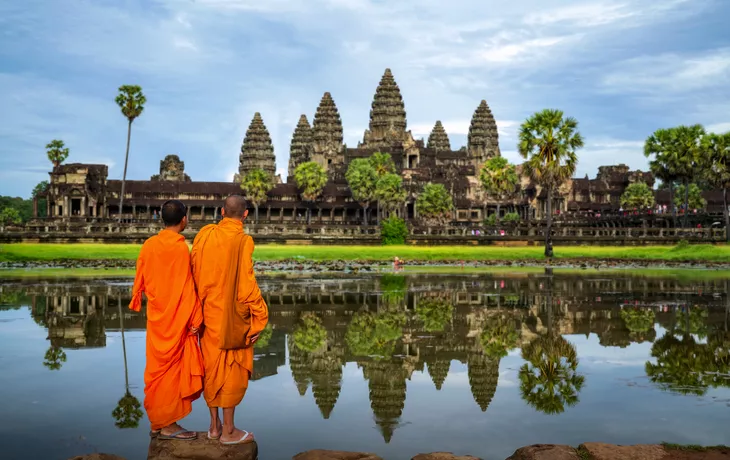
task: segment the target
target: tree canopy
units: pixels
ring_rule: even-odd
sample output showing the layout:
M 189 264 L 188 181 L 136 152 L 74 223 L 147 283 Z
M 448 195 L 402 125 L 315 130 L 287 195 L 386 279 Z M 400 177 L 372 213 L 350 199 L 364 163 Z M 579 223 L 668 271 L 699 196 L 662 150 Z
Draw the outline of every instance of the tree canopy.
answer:
M 249 172 L 242 180 L 240 186 L 246 197 L 255 207 L 255 219 L 258 220 L 258 209 L 260 204 L 266 201 L 267 197 L 267 194 L 274 186 L 271 176 L 262 169 L 256 169 Z
M 375 195 L 383 208 L 388 211 L 393 211 L 400 208 L 404 204 L 406 197 L 406 192 L 403 187 L 402 182 L 402 178 L 397 174 L 391 172 L 380 177 L 377 182 L 376 185 Z
M 643 210 L 651 208 L 655 202 L 654 194 L 650 187 L 645 182 L 636 182 L 629 185 L 625 190 L 620 199 L 622 208 L 638 210 Z
M 706 200 L 702 196 L 702 190 L 695 184 L 693 183 L 689 185 L 689 190 L 688 194 L 685 194 L 685 185 L 683 184 L 677 187 L 677 193 L 674 199 L 674 204 L 679 208 L 683 206 L 686 202 L 689 212 L 696 210 L 701 210 L 705 208 L 707 204 Z M 688 199 L 684 199 L 686 195 Z
M 479 176 L 480 183 L 487 194 L 495 196 L 495 198 L 500 199 L 507 195 L 514 193 L 518 180 L 515 166 L 509 163 L 506 158 L 500 156 L 494 157 L 485 162 L 480 171 Z
M 309 201 L 313 201 L 318 198 L 327 182 L 327 174 L 323 167 L 314 161 L 309 161 L 301 164 L 296 168 L 294 176 L 295 180 L 304 200 Z
M 67 148 L 62 140 L 54 139 L 50 143 L 46 145 L 47 155 L 48 158 L 52 163 L 54 167 L 57 167 L 67 159 L 69 155 L 69 148 Z
M 442 184 L 437 184 L 429 183 L 424 186 L 422 193 L 417 197 L 416 204 L 416 209 L 419 215 L 425 220 L 432 223 L 440 224 L 444 224 L 452 219 L 453 201 L 448 192 Z
M 387 174 L 394 173 L 396 172 L 395 164 L 390 154 L 382 152 L 375 152 L 370 156 L 369 161 L 376 173 L 379 178 Z
M 118 90 L 118 94 L 115 99 L 115 101 L 120 108 L 122 113 L 128 120 L 131 123 L 142 114 L 145 105 L 147 101 L 141 87 L 137 85 L 121 85 Z

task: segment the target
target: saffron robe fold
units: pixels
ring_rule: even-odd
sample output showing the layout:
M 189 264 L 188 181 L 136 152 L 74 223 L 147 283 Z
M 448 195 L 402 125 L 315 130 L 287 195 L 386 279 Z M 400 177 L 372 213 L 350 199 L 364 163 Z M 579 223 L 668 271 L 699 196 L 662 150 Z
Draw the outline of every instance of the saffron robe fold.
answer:
M 262 296 L 254 275 L 252 256 L 254 249 L 253 239 L 248 235 L 243 235 L 242 251 L 235 255 L 236 236 L 244 233 L 244 227 L 241 221 L 225 218 L 217 224 L 213 224 L 203 227 L 194 240 L 191 256 L 193 269 L 193 275 L 203 309 L 204 323 L 203 333 L 200 341 L 205 368 L 204 387 L 204 396 L 209 407 L 218 407 L 229 408 L 237 406 L 244 397 L 253 368 L 254 347 L 226 350 L 219 349 L 224 308 L 232 308 L 235 304 L 228 297 L 231 292 L 231 283 L 237 283 L 236 299 L 239 305 L 246 307 L 251 312 L 249 338 L 263 331 L 268 321 L 268 308 Z M 239 277 L 235 280 L 235 268 L 231 268 L 230 257 L 240 257 Z M 235 331 L 242 336 L 246 331 Z
M 191 327 L 200 328 L 203 320 L 201 305 L 196 292 L 191 270 L 189 249 L 183 236 L 170 230 L 162 230 L 159 234 L 150 238 L 144 243 L 137 261 L 137 267 L 130 309 L 140 311 L 143 291 L 147 298 L 146 364 L 144 377 L 145 387 L 144 406 L 154 431 L 181 420 L 192 411 L 192 402 L 200 397 L 203 385 L 203 360 L 197 335 L 190 332 Z

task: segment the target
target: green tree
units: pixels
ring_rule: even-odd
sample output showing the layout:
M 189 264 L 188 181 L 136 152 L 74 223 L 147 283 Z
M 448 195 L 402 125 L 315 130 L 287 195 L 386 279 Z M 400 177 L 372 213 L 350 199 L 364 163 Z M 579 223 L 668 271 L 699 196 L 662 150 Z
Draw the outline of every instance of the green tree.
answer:
M 53 163 L 54 168 L 57 167 L 68 158 L 69 154 L 69 149 L 65 147 L 64 141 L 55 139 L 46 145 L 47 155 L 48 159 Z
M 704 209 L 707 204 L 706 200 L 702 197 L 702 192 L 696 184 L 691 183 L 687 192 L 686 187 L 683 183 L 677 187 L 677 196 L 675 196 L 674 206 L 680 207 L 686 205 L 687 207 L 685 215 L 696 209 Z
M 377 181 L 375 195 L 382 209 L 387 212 L 392 212 L 402 208 L 405 202 L 406 196 L 406 192 L 403 187 L 402 182 L 402 178 L 398 175 L 391 172 L 380 177 Z
M 451 321 L 453 317 L 454 309 L 453 304 L 446 299 L 435 297 L 426 297 L 419 299 L 415 312 L 417 317 L 423 324 L 424 330 L 428 332 L 442 332 Z
M 404 245 L 409 233 L 405 220 L 393 215 L 386 219 L 381 220 L 380 224 L 381 232 L 381 240 L 383 245 Z
M 313 313 L 308 312 L 303 314 L 296 328 L 292 334 L 292 340 L 295 346 L 302 351 L 307 353 L 311 353 L 320 349 L 326 344 L 327 332 L 322 324 L 322 320 Z
M 702 125 L 683 126 L 667 129 L 661 129 L 652 134 L 645 142 L 644 153 L 647 158 L 653 156 L 656 161 L 664 166 L 668 170 L 685 186 L 683 190 L 683 203 L 688 210 L 690 188 L 687 188 L 691 182 L 700 176 L 701 170 L 708 167 L 708 159 L 702 147 L 702 138 L 706 133 Z M 684 213 L 683 227 L 687 227 L 687 212 Z
M 662 159 L 662 156 L 656 155 L 658 156 L 649 162 L 650 170 L 654 176 L 661 181 L 661 188 L 666 188 L 669 193 L 671 213 L 672 213 L 673 225 L 676 229 L 677 226 L 676 209 L 673 205 L 674 201 L 676 183 L 678 179 L 674 173 Z
M 547 414 L 558 414 L 564 412 L 566 406 L 573 406 L 579 402 L 578 395 L 585 382 L 585 377 L 577 372 L 578 360 L 576 347 L 558 335 L 548 334 L 537 338 L 522 348 L 522 358 L 528 362 L 519 369 L 520 390 L 522 398 L 532 407 Z
M 121 429 L 137 428 L 143 415 L 141 408 L 141 404 L 139 400 L 127 390 L 124 395 L 119 401 L 112 413 L 112 415 L 115 420 L 115 426 Z
M 258 221 L 259 209 L 259 205 L 267 200 L 267 194 L 274 186 L 271 176 L 262 169 L 256 169 L 249 172 L 242 180 L 240 186 L 247 199 L 253 203 L 255 208 L 255 220 Z
M 730 188 L 730 132 L 723 134 L 710 133 L 702 139 L 703 149 L 707 154 L 710 165 L 705 171 L 705 178 L 712 187 L 723 189 L 723 212 L 725 223 L 727 241 L 730 241 L 730 213 L 728 210 L 728 188 Z
M 376 173 L 379 178 L 387 174 L 395 173 L 396 171 L 395 164 L 390 154 L 381 152 L 375 152 L 369 157 L 369 161 L 371 165 L 374 169 Z
M 38 183 L 34 188 L 31 196 L 33 199 L 38 198 L 38 217 L 47 217 L 47 197 L 45 197 L 49 187 L 49 182 L 45 180 Z
M 45 353 L 43 365 L 50 370 L 58 370 L 62 367 L 62 363 L 64 363 L 67 361 L 67 357 L 63 349 L 59 347 L 51 346 Z
M 352 194 L 353 199 L 359 203 L 363 208 L 363 225 L 367 225 L 368 221 L 368 214 L 370 203 L 376 199 L 376 186 L 378 179 L 376 171 L 369 159 L 362 158 L 358 158 L 351 161 L 345 176 Z
M 416 204 L 416 211 L 422 218 L 428 222 L 439 225 L 444 225 L 452 219 L 452 211 L 454 207 L 452 198 L 446 189 L 442 184 L 435 184 L 429 183 L 424 186 L 422 193 L 417 197 Z
M 327 182 L 327 174 L 323 167 L 312 161 L 301 163 L 295 170 L 294 177 L 303 199 L 311 204 L 307 209 L 307 225 L 311 220 L 311 205 L 319 196 Z
M 489 159 L 482 167 L 479 174 L 479 180 L 486 194 L 494 197 L 497 206 L 496 217 L 497 224 L 500 218 L 500 209 L 501 201 L 506 197 L 514 193 L 518 182 L 518 178 L 515 166 L 509 163 L 506 158 L 500 156 Z M 487 201 L 485 198 L 485 216 L 486 218 Z
M 629 185 L 625 190 L 620 199 L 621 206 L 627 209 L 644 210 L 651 208 L 654 204 L 654 194 L 650 187 L 645 182 L 636 182 Z
M 0 223 L 4 225 L 20 225 L 23 221 L 22 217 L 20 213 L 17 209 L 10 207 L 6 207 L 0 211 Z
M 128 120 L 128 129 L 124 169 L 119 200 L 119 222 L 121 223 L 122 218 L 125 189 L 126 176 L 128 163 L 131 135 L 131 129 L 133 121 L 141 115 L 147 102 L 140 86 L 136 85 L 124 85 L 119 87 L 119 92 L 115 99 L 115 101 L 120 108 L 122 113 Z
M 546 196 L 547 226 L 545 234 L 545 257 L 553 257 L 551 234 L 552 224 L 552 199 L 557 188 L 574 175 L 577 164 L 577 155 L 576 151 L 584 145 L 583 138 L 577 129 L 578 125 L 577 120 L 571 117 L 564 117 L 562 110 L 546 109 L 534 114 L 525 121 L 520 127 L 518 148 L 520 155 L 527 160 L 524 164 L 523 169 L 524 173 L 539 185 L 546 189 Z

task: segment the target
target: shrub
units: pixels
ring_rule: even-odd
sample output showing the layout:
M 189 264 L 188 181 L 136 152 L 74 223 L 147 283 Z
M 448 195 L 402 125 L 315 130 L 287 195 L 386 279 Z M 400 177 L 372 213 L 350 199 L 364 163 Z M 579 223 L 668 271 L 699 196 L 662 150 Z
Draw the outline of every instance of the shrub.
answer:
M 394 216 L 392 216 L 381 221 L 381 239 L 383 245 L 400 245 L 404 244 L 408 235 L 408 229 L 404 220 Z
M 496 224 L 496 216 L 495 214 L 491 214 L 486 218 L 484 220 L 484 225 L 487 226 L 495 226 Z
M 518 213 L 513 212 L 511 213 L 507 213 L 502 219 L 503 222 L 508 223 L 516 223 L 520 221 L 520 217 Z

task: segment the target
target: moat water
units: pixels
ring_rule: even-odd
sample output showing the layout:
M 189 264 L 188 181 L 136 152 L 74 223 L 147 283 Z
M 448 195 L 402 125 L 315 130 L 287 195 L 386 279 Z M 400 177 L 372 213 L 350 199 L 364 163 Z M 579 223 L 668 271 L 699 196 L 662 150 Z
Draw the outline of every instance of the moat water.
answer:
M 448 451 L 491 459 L 507 458 L 517 447 L 537 443 L 579 444 L 590 440 L 621 444 L 669 442 L 711 445 L 729 443 L 730 397 L 730 279 L 688 279 L 667 273 L 666 277 L 632 277 L 619 274 L 563 275 L 559 274 L 397 275 L 332 277 L 260 278 L 269 305 L 271 327 L 258 343 L 255 376 L 237 416 L 238 425 L 256 433 L 262 459 L 284 460 L 303 450 L 318 448 L 374 452 L 386 459 L 408 459 L 419 452 Z M 110 280 L 0 281 L 0 384 L 3 400 L 0 418 L 1 457 L 8 460 L 32 458 L 60 459 L 91 452 L 115 453 L 131 460 L 146 458 L 149 441 L 147 417 L 134 407 L 144 399 L 145 316 L 127 310 L 131 287 L 131 279 Z M 207 406 L 201 398 L 183 425 L 191 430 L 207 429 Z

